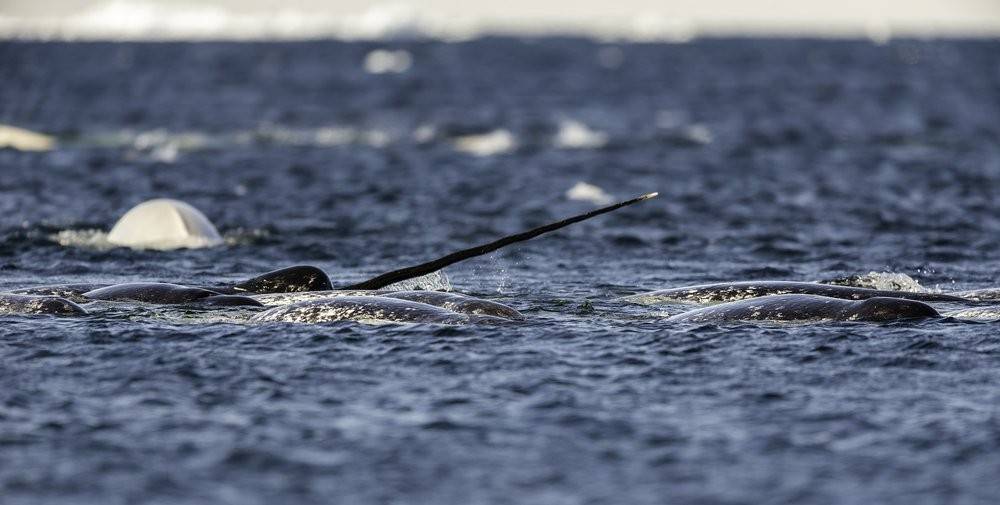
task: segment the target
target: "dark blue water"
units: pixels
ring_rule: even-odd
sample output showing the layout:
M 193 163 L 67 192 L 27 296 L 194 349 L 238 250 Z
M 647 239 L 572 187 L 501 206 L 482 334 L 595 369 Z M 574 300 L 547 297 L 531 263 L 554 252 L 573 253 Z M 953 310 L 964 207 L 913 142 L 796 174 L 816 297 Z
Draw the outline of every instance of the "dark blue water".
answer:
M 246 325 L 238 316 L 144 306 L 110 306 L 82 319 L 0 316 L 0 503 L 408 503 L 423 504 L 816 503 L 994 503 L 1000 492 L 1000 332 L 993 321 L 865 324 L 682 326 L 663 321 L 674 310 L 628 304 L 615 298 L 651 289 L 715 281 L 761 279 L 812 280 L 872 272 L 908 274 L 930 290 L 996 287 L 1000 248 L 1000 41 L 911 41 L 707 40 L 684 44 L 607 44 L 571 39 L 484 39 L 469 42 L 169 44 L 1 43 L 0 122 L 56 134 L 60 146 L 49 152 L 0 151 L 0 289 L 52 283 L 157 280 L 204 285 L 228 282 L 292 264 L 316 264 L 342 284 L 589 209 L 596 204 L 567 198 L 566 191 L 582 180 L 621 198 L 658 190 L 660 198 L 446 270 L 454 290 L 508 303 L 526 314 L 528 323 L 508 326 L 364 325 Z M 223 248 L 161 252 L 103 248 L 99 235 L 136 202 L 161 196 L 184 199 L 210 216 L 228 241 Z M 408 51 L 413 65 L 403 73 L 371 74 L 362 65 L 368 52 L 383 47 Z M 561 141 L 567 121 L 587 125 L 590 142 Z

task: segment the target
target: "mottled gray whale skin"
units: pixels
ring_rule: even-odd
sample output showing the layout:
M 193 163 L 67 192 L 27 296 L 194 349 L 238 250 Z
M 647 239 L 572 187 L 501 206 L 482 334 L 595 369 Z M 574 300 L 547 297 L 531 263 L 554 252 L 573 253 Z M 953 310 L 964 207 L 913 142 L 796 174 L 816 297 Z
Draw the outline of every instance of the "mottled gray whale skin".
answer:
M 725 303 L 693 310 L 670 317 L 668 321 L 691 323 L 710 323 L 752 321 L 818 321 L 822 320 L 837 321 L 884 322 L 899 320 L 941 317 L 939 313 L 931 306 L 919 301 L 885 297 L 874 297 L 862 300 L 848 300 L 823 296 L 803 294 L 788 294 L 767 296 Z
M 190 304 L 220 306 L 263 306 L 260 302 L 244 296 L 224 295 L 216 291 L 167 283 L 125 283 L 105 287 L 84 293 L 83 296 L 91 300 L 124 301 L 131 301 L 158 304 Z
M 876 297 L 884 297 L 931 302 L 969 302 L 970 300 L 959 296 L 937 293 L 893 291 L 806 282 L 782 281 L 747 281 L 741 282 L 719 283 L 671 288 L 633 295 L 625 298 L 640 303 L 658 303 L 681 302 L 706 304 L 728 302 L 773 295 L 794 294 L 815 295 L 850 300 L 863 300 Z
M 87 315 L 87 311 L 75 303 L 64 298 L 53 296 L 40 296 L 16 294 L 0 294 L 0 315 L 40 315 L 73 316 Z
M 440 307 L 463 314 L 492 316 L 515 320 L 523 320 L 524 316 L 516 310 L 506 305 L 495 302 L 457 293 L 434 291 L 401 291 L 382 294 L 380 296 L 395 298 L 419 302 Z
M 278 306 L 256 314 L 249 321 L 253 323 L 280 322 L 303 323 L 318 323 L 340 321 L 362 321 L 451 324 L 484 323 L 499 323 L 507 320 L 495 317 L 463 314 L 440 307 L 419 302 L 383 296 L 339 296 Z

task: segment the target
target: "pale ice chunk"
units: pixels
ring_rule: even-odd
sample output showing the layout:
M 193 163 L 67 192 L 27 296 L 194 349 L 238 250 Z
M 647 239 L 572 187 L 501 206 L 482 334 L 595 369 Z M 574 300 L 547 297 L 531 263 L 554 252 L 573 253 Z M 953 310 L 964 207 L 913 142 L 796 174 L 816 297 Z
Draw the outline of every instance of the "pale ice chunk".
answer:
M 702 124 L 694 124 L 685 128 L 683 133 L 686 138 L 696 143 L 706 145 L 714 141 L 714 136 L 711 130 L 706 126 Z
M 603 132 L 593 130 L 586 125 L 578 121 L 572 120 L 565 120 L 560 123 L 558 132 L 555 138 L 555 146 L 562 148 L 599 148 L 604 146 L 608 140 L 608 135 Z
M 55 139 L 51 136 L 21 128 L 8 125 L 0 124 L 0 148 L 8 147 L 22 151 L 47 151 L 52 149 L 55 144 Z
M 457 137 L 454 141 L 455 148 L 460 151 L 479 156 L 490 156 L 511 151 L 516 147 L 517 143 L 513 134 L 507 130 L 503 129 L 498 129 L 487 133 L 468 135 Z
M 408 51 L 402 50 L 395 50 L 377 49 L 368 53 L 365 58 L 363 66 L 366 72 L 374 74 L 396 73 L 400 73 L 404 72 L 410 68 L 412 64 L 412 57 Z

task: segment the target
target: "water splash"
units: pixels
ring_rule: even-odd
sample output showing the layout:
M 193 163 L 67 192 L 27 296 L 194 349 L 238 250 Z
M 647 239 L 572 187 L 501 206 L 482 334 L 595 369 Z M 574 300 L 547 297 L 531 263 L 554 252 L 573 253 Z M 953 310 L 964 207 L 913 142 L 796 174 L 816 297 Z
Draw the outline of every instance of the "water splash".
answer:
M 407 291 L 414 290 L 437 291 L 452 291 L 453 287 L 444 271 L 438 271 L 426 275 L 392 284 L 381 289 L 378 291 Z
M 87 229 L 75 230 L 70 229 L 62 230 L 49 236 L 49 239 L 63 246 L 84 248 L 100 250 L 109 250 L 119 246 L 108 241 L 108 233 L 102 230 L 96 229 Z
M 932 291 L 923 286 L 916 280 L 904 273 L 872 271 L 866 274 L 856 275 L 824 281 L 822 283 L 829 284 L 882 290 L 893 291 L 916 292 L 928 292 Z

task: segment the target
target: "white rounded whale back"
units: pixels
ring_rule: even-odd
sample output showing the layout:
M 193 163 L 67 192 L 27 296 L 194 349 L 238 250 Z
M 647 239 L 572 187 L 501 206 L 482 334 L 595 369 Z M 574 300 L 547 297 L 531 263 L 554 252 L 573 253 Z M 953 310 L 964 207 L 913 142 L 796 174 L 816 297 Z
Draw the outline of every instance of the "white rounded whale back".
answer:
M 120 218 L 107 236 L 107 240 L 112 244 L 134 248 L 167 250 L 171 249 L 212 247 L 222 243 L 222 239 L 214 226 L 199 210 L 184 202 L 171 199 L 152 199 L 136 205 Z

